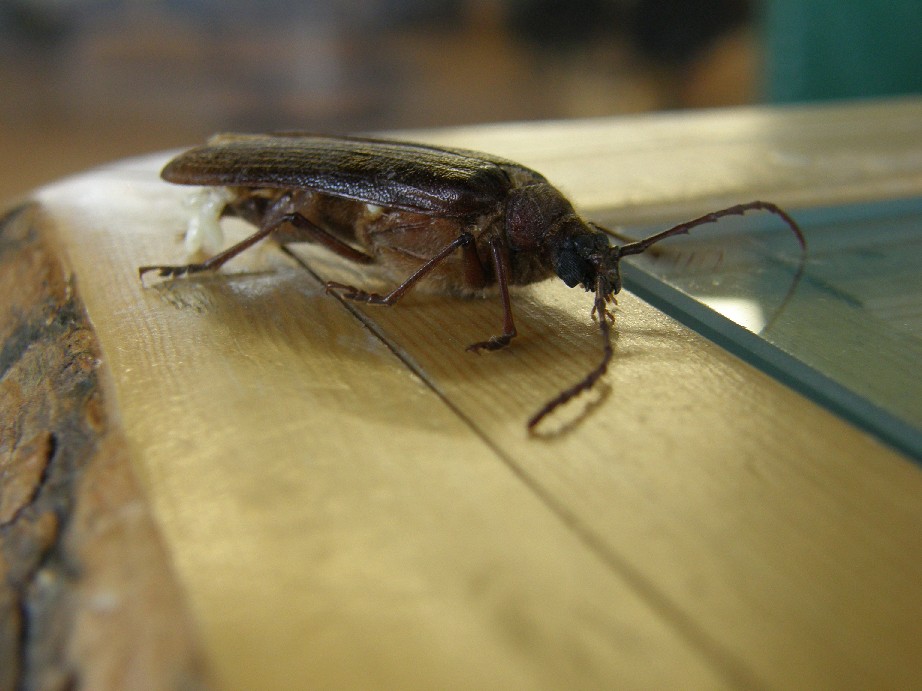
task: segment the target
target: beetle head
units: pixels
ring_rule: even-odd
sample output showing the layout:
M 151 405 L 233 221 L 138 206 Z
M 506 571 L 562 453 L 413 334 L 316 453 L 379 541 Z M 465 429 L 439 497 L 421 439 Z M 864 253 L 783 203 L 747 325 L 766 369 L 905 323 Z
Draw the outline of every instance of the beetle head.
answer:
M 589 225 L 577 218 L 573 218 L 563 230 L 557 234 L 558 243 L 553 254 L 554 270 L 569 288 L 580 284 L 588 291 L 592 290 L 607 298 L 619 292 L 621 288 L 620 263 L 620 248 L 610 244 L 607 236 L 596 227 Z

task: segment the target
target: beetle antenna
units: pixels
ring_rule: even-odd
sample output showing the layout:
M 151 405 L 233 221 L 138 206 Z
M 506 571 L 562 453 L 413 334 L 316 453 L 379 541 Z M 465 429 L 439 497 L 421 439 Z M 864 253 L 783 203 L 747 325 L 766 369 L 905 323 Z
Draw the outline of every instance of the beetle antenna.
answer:
M 713 222 L 726 216 L 743 215 L 749 211 L 764 210 L 777 216 L 785 222 L 794 234 L 802 250 L 799 264 L 790 287 L 775 314 L 762 329 L 762 333 L 769 331 L 795 293 L 805 269 L 807 245 L 803 234 L 797 222 L 785 211 L 773 203 L 762 201 L 753 201 L 709 213 L 638 241 L 627 243 L 620 248 L 620 256 L 642 253 L 658 242 L 674 235 L 685 234 L 697 226 Z
M 790 215 L 778 206 L 770 202 L 758 201 L 751 202 L 737 205 L 721 210 L 709 213 L 638 241 L 626 244 L 621 247 L 621 256 L 639 254 L 645 251 L 651 246 L 662 240 L 675 235 L 686 234 L 695 227 L 716 221 L 724 217 L 734 215 L 742 215 L 750 211 L 761 210 L 767 211 L 781 218 L 789 227 L 796 237 L 803 251 L 806 252 L 806 242 L 802 232 L 798 225 Z
M 603 355 L 600 363 L 580 381 L 560 393 L 549 401 L 530 418 L 526 427 L 531 431 L 540 421 L 557 408 L 583 392 L 591 389 L 600 378 L 604 375 L 613 356 L 613 348 L 611 342 L 611 324 L 613 317 L 606 304 L 612 296 L 603 292 L 601 276 L 597 280 L 594 304 L 592 312 L 598 316 L 600 330 L 603 341 Z

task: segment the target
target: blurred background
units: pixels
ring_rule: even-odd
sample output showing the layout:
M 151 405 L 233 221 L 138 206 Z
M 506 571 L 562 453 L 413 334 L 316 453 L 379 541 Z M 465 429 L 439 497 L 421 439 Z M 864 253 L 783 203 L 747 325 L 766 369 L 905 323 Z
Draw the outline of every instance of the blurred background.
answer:
M 0 0 L 0 200 L 6 200 L 39 184 L 111 159 L 197 143 L 212 132 L 226 130 L 261 131 L 288 129 L 341 132 L 433 127 L 502 121 L 590 117 L 659 110 L 911 94 L 922 92 L 922 3 L 917 0 L 541 0 L 250 0 Z

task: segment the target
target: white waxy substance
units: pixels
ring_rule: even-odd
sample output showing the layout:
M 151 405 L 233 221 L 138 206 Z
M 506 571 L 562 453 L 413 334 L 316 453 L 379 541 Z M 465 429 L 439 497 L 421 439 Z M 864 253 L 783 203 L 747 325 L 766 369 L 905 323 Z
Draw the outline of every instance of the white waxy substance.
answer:
M 185 247 L 190 256 L 203 250 L 211 255 L 223 249 L 224 235 L 219 220 L 226 205 L 234 196 L 230 189 L 225 187 L 204 187 L 199 189 L 187 198 L 186 203 L 192 211 L 190 215 L 185 237 Z

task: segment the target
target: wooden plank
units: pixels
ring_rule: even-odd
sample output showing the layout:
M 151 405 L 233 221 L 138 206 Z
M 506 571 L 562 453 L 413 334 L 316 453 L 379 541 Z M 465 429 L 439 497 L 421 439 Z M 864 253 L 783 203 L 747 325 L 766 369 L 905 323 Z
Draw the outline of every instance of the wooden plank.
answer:
M 182 191 L 154 181 L 160 159 L 137 161 L 50 187 L 40 194 L 52 229 L 66 250 L 101 341 L 125 433 L 216 669 L 226 686 L 373 683 L 386 686 L 505 685 L 898 686 L 919 681 L 922 475 L 904 459 L 626 294 L 617 308 L 616 360 L 600 391 L 568 407 L 541 438 L 527 436 L 523 421 L 539 404 L 584 373 L 600 355 L 587 295 L 553 282 L 516 293 L 520 339 L 507 351 L 476 357 L 462 347 L 498 329 L 496 302 L 413 296 L 393 310 L 342 306 L 286 258 L 266 251 L 228 269 L 234 273 L 141 289 L 135 266 L 180 257 L 175 235 L 183 226 Z M 783 198 L 814 203 L 920 190 L 917 102 L 829 110 L 739 111 L 693 116 L 440 132 L 433 140 L 492 151 L 537 166 L 584 206 L 637 219 L 718 202 L 725 196 Z M 327 279 L 337 268 L 316 255 L 311 264 Z M 792 161 L 804 162 L 793 185 L 785 172 Z
M 577 526 L 617 572 L 644 592 L 693 639 L 750 668 L 759 681 L 771 686 L 873 685 L 917 680 L 921 671 L 916 659 L 922 601 L 916 587 L 922 561 L 922 479 L 917 468 L 841 421 L 627 295 L 619 301 L 616 358 L 602 396 L 571 408 L 569 419 L 588 411 L 576 429 L 529 443 L 520 425 L 535 403 L 548 398 L 594 363 L 595 332 L 587 322 L 585 298 L 554 286 L 542 286 L 535 301 L 519 301 L 523 338 L 535 338 L 499 363 L 477 364 L 468 380 L 454 374 L 463 364 L 426 344 L 417 348 L 418 330 L 432 327 L 451 343 L 471 338 L 467 319 L 459 324 L 432 309 L 420 322 L 395 311 L 373 317 L 387 337 L 400 345 L 436 385 L 567 522 Z M 565 346 L 546 325 L 560 325 Z M 583 309 L 584 322 L 570 316 Z
M 41 194 L 49 224 L 64 242 L 112 374 L 112 392 L 128 439 L 220 685 L 225 688 L 376 687 L 394 688 L 676 685 L 721 686 L 745 673 L 709 659 L 654 610 L 532 492 L 486 442 L 410 372 L 380 341 L 304 273 L 271 260 L 272 269 L 143 289 L 135 269 L 146 258 L 169 255 L 182 220 L 182 191 L 155 182 L 156 165 L 147 162 L 66 182 Z

